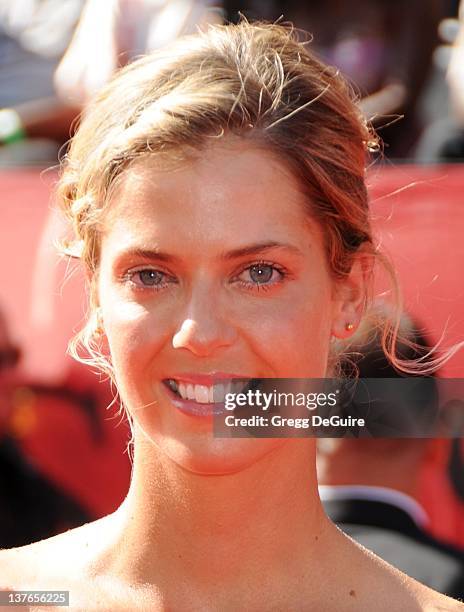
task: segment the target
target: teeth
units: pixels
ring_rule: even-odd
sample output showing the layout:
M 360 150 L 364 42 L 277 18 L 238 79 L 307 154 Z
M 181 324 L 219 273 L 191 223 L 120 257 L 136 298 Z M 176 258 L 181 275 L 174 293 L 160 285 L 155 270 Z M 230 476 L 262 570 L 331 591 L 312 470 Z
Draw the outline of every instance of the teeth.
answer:
M 236 394 L 242 392 L 247 383 L 241 382 L 234 382 L 230 381 L 225 384 L 220 383 L 209 386 L 203 385 L 196 385 L 175 381 L 170 378 L 169 383 L 170 388 L 177 392 L 184 400 L 193 400 L 201 404 L 212 403 L 223 403 L 225 399 L 226 394 L 231 393 Z
M 187 398 L 190 400 L 195 400 L 196 395 L 195 392 L 195 386 L 191 384 L 188 384 L 186 390 Z
M 207 386 L 201 385 L 195 385 L 195 399 L 197 403 L 209 403 L 209 389 Z
M 223 402 L 225 397 L 225 385 L 223 384 L 217 384 L 212 387 L 214 399 L 218 402 Z

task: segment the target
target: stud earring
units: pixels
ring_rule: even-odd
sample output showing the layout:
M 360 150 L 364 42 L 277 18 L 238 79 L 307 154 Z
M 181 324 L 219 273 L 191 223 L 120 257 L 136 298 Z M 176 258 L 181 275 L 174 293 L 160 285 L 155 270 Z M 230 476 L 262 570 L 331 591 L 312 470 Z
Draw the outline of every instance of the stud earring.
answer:
M 346 323 L 345 327 L 346 331 L 352 331 L 354 328 L 354 324 L 350 322 L 348 323 Z

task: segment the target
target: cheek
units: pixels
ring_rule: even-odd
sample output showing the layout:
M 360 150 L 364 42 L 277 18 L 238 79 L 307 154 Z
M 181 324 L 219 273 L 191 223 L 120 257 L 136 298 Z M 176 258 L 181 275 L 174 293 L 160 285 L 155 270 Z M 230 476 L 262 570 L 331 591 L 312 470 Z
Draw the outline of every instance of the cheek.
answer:
M 159 320 L 155 323 L 149 309 L 139 303 L 118 301 L 114 299 L 102 304 L 102 311 L 106 335 L 117 382 L 122 388 L 126 389 L 130 386 L 136 389 L 140 386 L 140 376 L 147 373 L 148 362 L 161 347 L 164 340 L 162 333 L 163 327 Z
M 248 317 L 242 328 L 254 350 L 266 363 L 275 377 L 324 377 L 326 374 L 331 332 L 330 310 L 328 306 L 328 292 L 322 291 L 315 297 L 311 292 L 303 292 L 289 301 L 281 302 L 253 317 Z
M 280 359 L 284 366 L 283 377 L 311 377 L 315 378 L 324 377 L 326 373 L 330 338 L 330 327 L 321 311 L 312 311 L 308 309 L 303 309 L 298 312 L 282 326 L 283 337 L 281 343 L 276 348 L 280 353 Z
M 104 328 L 113 365 L 118 383 L 125 379 L 129 379 L 140 369 L 146 368 L 146 364 L 148 357 L 154 354 L 165 339 L 169 310 L 168 306 L 153 308 L 153 303 L 149 300 L 134 299 L 124 286 L 120 286 L 112 277 L 109 263 L 102 257 L 101 267 L 98 282 L 98 294 L 103 318 Z

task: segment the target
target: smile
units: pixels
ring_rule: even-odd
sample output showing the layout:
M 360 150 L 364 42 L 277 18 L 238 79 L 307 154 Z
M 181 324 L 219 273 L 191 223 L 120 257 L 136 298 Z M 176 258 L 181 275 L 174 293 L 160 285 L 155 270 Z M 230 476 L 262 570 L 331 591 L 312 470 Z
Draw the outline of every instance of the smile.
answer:
M 230 393 L 236 394 L 241 392 L 246 384 L 246 382 L 240 381 L 228 381 L 224 383 L 214 383 L 210 385 L 200 384 L 195 384 L 174 379 L 165 379 L 163 382 L 179 397 L 185 400 L 193 401 L 199 404 L 223 404 L 225 400 L 226 395 Z
M 202 417 L 210 418 L 228 413 L 225 407 L 225 400 L 228 394 L 234 394 L 241 393 L 253 381 L 251 377 L 238 374 L 233 374 L 226 372 L 215 372 L 211 373 L 184 373 L 161 380 L 173 407 L 185 415 L 192 417 Z

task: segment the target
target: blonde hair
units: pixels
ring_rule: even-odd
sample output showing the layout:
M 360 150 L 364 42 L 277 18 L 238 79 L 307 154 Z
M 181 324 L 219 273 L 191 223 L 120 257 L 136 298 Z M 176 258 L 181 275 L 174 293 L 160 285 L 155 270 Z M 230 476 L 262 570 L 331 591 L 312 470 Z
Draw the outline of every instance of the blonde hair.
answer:
M 180 158 L 197 153 L 217 139 L 233 135 L 274 153 L 296 176 L 307 199 L 307 214 L 319 222 L 324 232 L 327 257 L 334 278 L 341 278 L 350 271 L 353 256 L 360 247 L 383 262 L 390 273 L 396 292 L 398 288 L 391 265 L 375 249 L 370 224 L 365 172 L 368 153 L 378 147 L 377 139 L 359 109 L 350 87 L 334 68 L 324 65 L 299 39 L 291 27 L 242 21 L 239 25 L 211 26 L 207 31 L 179 40 L 168 48 L 142 58 L 121 70 L 101 92 L 87 110 L 65 158 L 58 193 L 62 209 L 72 224 L 74 238 L 65 245 L 68 255 L 80 257 L 92 277 L 98 271 L 101 223 L 112 187 L 134 160 L 144 155 Z M 90 301 L 91 313 L 86 325 L 70 343 L 70 353 L 81 361 L 95 365 L 112 376 L 111 363 L 103 356 L 96 336 L 97 316 L 95 291 L 91 291 Z M 393 361 L 397 330 L 385 335 L 385 350 Z M 91 357 L 85 359 L 78 350 L 84 346 Z

